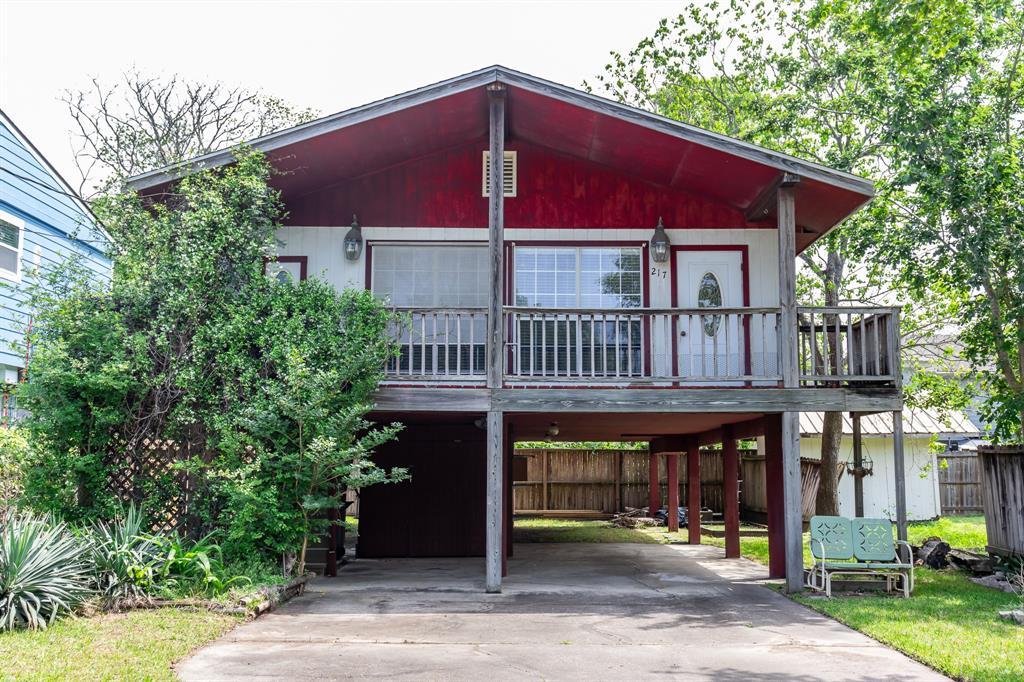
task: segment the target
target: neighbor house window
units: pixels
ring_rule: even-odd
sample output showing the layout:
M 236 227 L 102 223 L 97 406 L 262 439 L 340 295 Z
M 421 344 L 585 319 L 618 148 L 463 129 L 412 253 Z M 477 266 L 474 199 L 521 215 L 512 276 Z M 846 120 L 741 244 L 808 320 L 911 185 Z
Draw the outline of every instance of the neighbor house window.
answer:
M 389 363 L 388 373 L 401 376 L 482 376 L 485 371 L 486 310 L 489 300 L 490 270 L 487 247 L 482 245 L 392 244 L 371 244 L 371 289 L 376 296 L 403 313 L 404 321 L 396 333 L 399 343 L 400 356 Z
M 9 214 L 0 212 L 0 275 L 8 279 L 20 279 L 20 266 L 22 243 L 24 227 L 24 222 Z
M 518 307 L 555 309 L 544 314 L 543 319 L 522 315 L 518 327 L 520 360 L 519 373 L 546 376 L 636 376 L 641 374 L 642 326 L 638 317 L 629 317 L 628 310 L 641 307 L 643 299 L 642 253 L 640 247 L 516 247 L 515 252 L 515 302 Z M 562 313 L 556 309 L 584 309 Z M 624 311 L 620 314 L 600 312 L 612 310 Z

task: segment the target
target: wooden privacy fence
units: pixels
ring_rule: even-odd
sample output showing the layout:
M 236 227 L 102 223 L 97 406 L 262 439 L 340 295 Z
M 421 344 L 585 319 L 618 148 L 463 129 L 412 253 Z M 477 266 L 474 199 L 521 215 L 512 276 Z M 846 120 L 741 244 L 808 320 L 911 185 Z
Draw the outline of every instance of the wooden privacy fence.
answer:
M 984 510 L 983 506 L 980 463 L 977 453 L 964 451 L 948 452 L 938 456 L 938 461 L 946 461 L 946 466 L 938 468 L 938 477 L 941 511 L 943 515 L 981 514 Z
M 1002 555 L 1024 555 L 1024 447 L 1013 447 L 980 446 L 979 451 L 982 486 L 982 493 L 989 552 Z
M 764 520 L 767 514 L 766 462 L 764 455 L 746 454 L 741 457 L 742 478 L 741 487 L 741 510 L 757 520 Z M 815 513 L 816 497 L 820 481 L 820 461 L 812 458 L 801 458 L 801 485 L 802 515 L 805 521 L 810 519 Z M 845 463 L 839 463 L 838 472 L 840 476 L 845 469 Z
M 649 456 L 647 450 L 578 449 L 516 449 L 514 455 L 514 508 L 516 512 L 537 511 L 597 511 L 612 513 L 628 507 L 645 507 L 649 499 Z M 723 511 L 722 476 L 722 460 L 720 451 L 704 450 L 701 454 L 701 487 L 702 505 L 718 512 Z M 685 506 L 687 499 L 686 454 L 679 455 L 680 504 Z M 664 503 L 667 497 L 666 457 L 659 457 L 659 478 L 661 499 Z

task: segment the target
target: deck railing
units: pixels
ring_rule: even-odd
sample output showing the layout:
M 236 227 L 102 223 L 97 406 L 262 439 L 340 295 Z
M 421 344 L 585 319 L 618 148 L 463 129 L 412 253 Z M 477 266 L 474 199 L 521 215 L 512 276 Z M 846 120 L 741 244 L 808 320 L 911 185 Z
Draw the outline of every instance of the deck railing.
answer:
M 773 386 L 781 383 L 779 347 L 781 312 L 779 308 L 728 308 L 670 309 L 638 308 L 609 309 L 505 307 L 504 312 L 504 382 L 511 384 L 660 384 L 684 386 Z M 843 307 L 799 307 L 797 336 L 800 383 L 805 386 L 899 383 L 898 308 Z M 487 369 L 486 310 L 482 308 L 444 309 L 397 308 L 400 317 L 393 334 L 399 343 L 399 355 L 385 368 L 389 380 L 484 384 Z
M 485 308 L 437 309 L 397 308 L 398 320 L 393 333 L 399 344 L 399 354 L 386 366 L 386 375 L 390 378 L 416 382 L 427 381 L 483 382 L 486 377 L 486 327 L 487 313 Z
M 825 385 L 879 383 L 900 384 L 899 307 L 861 307 L 844 306 L 840 307 L 798 307 L 798 341 L 800 382 L 804 385 Z
M 513 381 L 621 382 L 628 383 L 679 381 L 702 383 L 742 382 L 773 382 L 780 379 L 776 337 L 781 312 L 775 308 L 654 309 L 549 309 L 509 307 L 505 309 L 508 346 L 506 357 L 506 378 Z

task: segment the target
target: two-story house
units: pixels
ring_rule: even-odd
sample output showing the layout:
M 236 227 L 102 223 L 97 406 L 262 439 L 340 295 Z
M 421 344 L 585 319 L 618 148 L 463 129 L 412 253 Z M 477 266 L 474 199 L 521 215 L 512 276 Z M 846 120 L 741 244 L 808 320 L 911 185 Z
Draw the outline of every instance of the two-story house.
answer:
M 39 277 L 48 269 L 74 257 L 100 281 L 110 281 L 111 261 L 107 254 L 112 243 L 108 234 L 97 222 L 89 208 L 7 115 L 0 111 L 0 381 L 4 387 L 0 407 L 0 420 L 5 426 L 16 413 L 12 387 L 24 378 L 24 371 L 31 353 L 30 334 L 33 314 L 28 305 L 28 287 L 43 280 Z
M 670 479 L 678 480 L 678 454 L 720 442 L 727 471 L 736 472 L 736 440 L 765 436 L 772 573 L 799 590 L 802 578 L 799 448 L 800 411 L 889 412 L 900 423 L 898 311 L 887 308 L 805 308 L 795 303 L 796 256 L 873 197 L 870 181 L 700 129 L 497 65 L 250 141 L 282 172 L 274 178 L 289 211 L 273 273 L 325 277 L 339 287 L 367 287 L 408 316 L 398 335 L 402 348 L 377 396 L 377 418 L 407 424 L 398 441 L 377 452 L 381 464 L 409 466 L 411 482 L 368 489 L 360 496 L 360 554 L 366 556 L 485 556 L 487 590 L 498 591 L 511 549 L 511 446 L 517 440 L 651 441 L 652 458 L 666 457 Z M 737 476 L 726 476 L 728 554 L 739 555 Z M 132 180 L 142 193 L 157 192 L 183 171 L 163 168 Z M 698 519 L 700 457 L 688 457 L 686 503 Z M 232 161 L 228 150 L 197 158 L 191 167 L 210 167 Z M 690 521 L 690 541 L 700 542 L 699 521 Z M 681 503 L 670 491 L 668 507 Z

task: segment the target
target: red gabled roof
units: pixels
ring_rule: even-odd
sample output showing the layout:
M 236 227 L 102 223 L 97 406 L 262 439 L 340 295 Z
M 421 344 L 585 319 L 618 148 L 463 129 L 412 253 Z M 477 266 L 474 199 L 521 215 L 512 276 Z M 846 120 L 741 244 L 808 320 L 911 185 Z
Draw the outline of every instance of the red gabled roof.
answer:
M 799 247 L 803 247 L 844 219 L 873 196 L 873 186 L 868 180 L 711 132 L 497 65 L 262 137 L 248 144 L 265 152 L 283 174 L 274 180 L 287 200 L 478 140 L 486 143 L 488 120 L 486 86 L 497 81 L 507 86 L 507 137 L 608 168 L 656 186 L 702 196 L 742 211 L 749 211 L 777 184 L 784 172 L 800 175 L 796 198 Z M 229 163 L 233 157 L 229 149 L 199 157 L 181 166 L 156 170 L 130 179 L 131 185 L 143 193 L 152 193 L 190 170 Z M 769 201 L 767 214 L 747 216 L 750 223 L 763 223 L 774 208 Z

